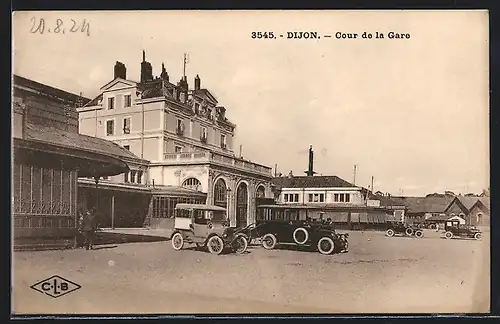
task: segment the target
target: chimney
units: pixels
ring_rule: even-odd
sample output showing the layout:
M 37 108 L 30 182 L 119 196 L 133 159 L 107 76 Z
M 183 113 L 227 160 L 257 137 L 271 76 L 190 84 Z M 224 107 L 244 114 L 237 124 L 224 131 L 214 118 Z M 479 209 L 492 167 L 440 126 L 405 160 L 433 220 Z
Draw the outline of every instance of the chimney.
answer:
M 167 73 L 163 62 L 162 64 L 162 70 L 160 75 L 161 79 L 162 79 L 168 82 L 169 81 L 169 77 L 168 73 Z
M 304 172 L 308 175 L 306 176 L 312 176 L 317 172 L 314 172 L 313 167 L 313 150 L 312 145 L 310 145 L 309 152 L 309 157 L 308 170 Z
M 126 68 L 124 64 L 122 62 L 116 61 L 116 63 L 114 67 L 114 79 L 119 78 L 126 79 Z
M 194 82 L 195 86 L 194 84 L 194 89 L 196 90 L 200 90 L 201 88 L 201 80 L 199 76 L 200 75 L 196 75 Z
M 152 81 L 153 79 L 152 67 L 151 63 L 147 62 L 145 59 L 145 52 L 143 49 L 143 60 L 141 63 L 141 78 L 140 82 L 143 83 L 148 81 Z

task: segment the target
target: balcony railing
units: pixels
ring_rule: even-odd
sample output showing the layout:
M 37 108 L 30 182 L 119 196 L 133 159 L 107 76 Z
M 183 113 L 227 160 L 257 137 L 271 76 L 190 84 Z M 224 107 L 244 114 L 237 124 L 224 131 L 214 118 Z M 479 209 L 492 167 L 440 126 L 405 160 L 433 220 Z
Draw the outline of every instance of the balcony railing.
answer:
M 243 170 L 249 170 L 254 171 L 268 175 L 271 175 L 271 168 L 248 161 L 234 157 L 224 155 L 212 152 L 184 152 L 180 153 L 164 153 L 164 162 L 180 163 L 189 163 L 212 162 L 230 166 Z

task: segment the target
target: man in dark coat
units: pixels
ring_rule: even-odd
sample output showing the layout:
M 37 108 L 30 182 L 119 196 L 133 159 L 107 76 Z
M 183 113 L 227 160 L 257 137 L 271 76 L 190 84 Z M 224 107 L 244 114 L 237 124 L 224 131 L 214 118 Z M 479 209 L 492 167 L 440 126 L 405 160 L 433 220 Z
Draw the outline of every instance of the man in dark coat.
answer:
M 97 228 L 97 224 L 95 216 L 95 212 L 91 212 L 87 210 L 84 214 L 83 217 L 81 224 L 81 231 L 84 237 L 84 245 L 87 250 L 92 249 L 93 249 L 93 244 L 94 240 L 95 232 Z

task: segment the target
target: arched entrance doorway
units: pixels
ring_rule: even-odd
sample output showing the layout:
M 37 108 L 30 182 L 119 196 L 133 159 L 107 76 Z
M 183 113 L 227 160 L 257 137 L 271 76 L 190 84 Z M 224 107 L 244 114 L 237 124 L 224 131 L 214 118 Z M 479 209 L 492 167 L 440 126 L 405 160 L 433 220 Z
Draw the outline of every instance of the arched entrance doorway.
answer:
M 247 225 L 247 221 L 248 199 L 248 189 L 246 183 L 242 183 L 238 186 L 237 191 L 236 225 L 238 227 L 246 226 Z
M 265 198 L 265 187 L 261 185 L 261 186 L 258 187 L 257 192 L 257 198 Z
M 216 181 L 216 182 L 214 186 L 214 205 L 221 206 L 219 207 L 227 208 L 227 189 L 225 181 L 221 178 Z

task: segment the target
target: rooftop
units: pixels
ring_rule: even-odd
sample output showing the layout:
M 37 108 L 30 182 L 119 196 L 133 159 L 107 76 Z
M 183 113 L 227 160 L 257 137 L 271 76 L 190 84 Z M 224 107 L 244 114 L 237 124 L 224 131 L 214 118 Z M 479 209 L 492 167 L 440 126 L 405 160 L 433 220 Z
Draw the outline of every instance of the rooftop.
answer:
M 73 148 L 81 150 L 105 155 L 110 156 L 127 161 L 133 161 L 147 163 L 147 161 L 141 159 L 126 149 L 113 142 L 98 138 L 71 132 L 64 131 L 56 128 L 39 124 L 27 124 L 26 127 L 25 140 L 32 140 L 64 147 Z
M 279 188 L 356 188 L 356 186 L 336 176 L 285 176 L 281 177 L 276 177 L 272 179 L 272 183 Z

